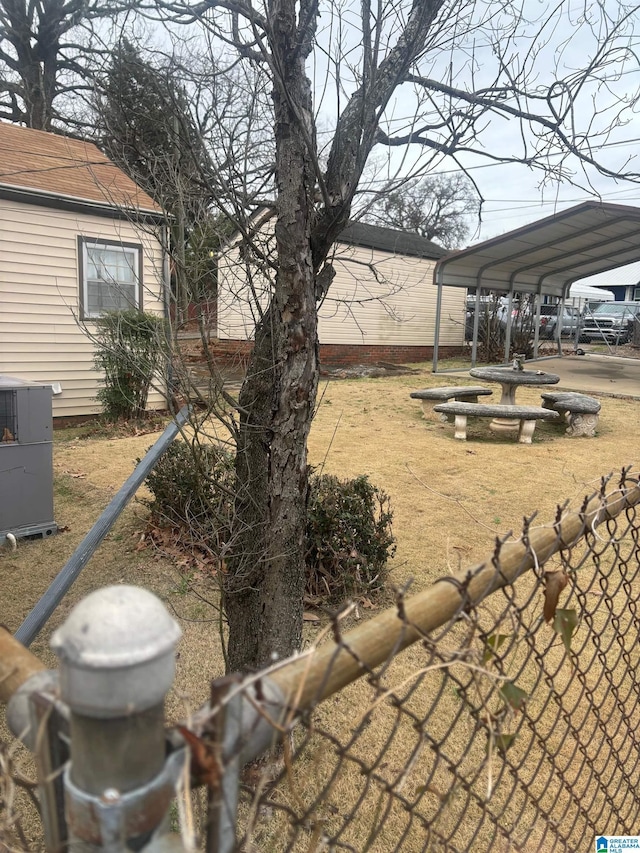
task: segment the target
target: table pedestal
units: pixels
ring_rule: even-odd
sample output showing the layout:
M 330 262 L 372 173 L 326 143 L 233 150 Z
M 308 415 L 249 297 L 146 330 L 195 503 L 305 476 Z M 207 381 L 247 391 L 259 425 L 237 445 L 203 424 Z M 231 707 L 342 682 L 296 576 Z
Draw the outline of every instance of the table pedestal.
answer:
M 520 419 L 508 419 L 494 418 L 489 425 L 489 429 L 495 433 L 511 433 L 520 429 Z M 513 384 L 501 383 L 502 393 L 500 405 L 515 405 L 515 392 L 517 386 Z

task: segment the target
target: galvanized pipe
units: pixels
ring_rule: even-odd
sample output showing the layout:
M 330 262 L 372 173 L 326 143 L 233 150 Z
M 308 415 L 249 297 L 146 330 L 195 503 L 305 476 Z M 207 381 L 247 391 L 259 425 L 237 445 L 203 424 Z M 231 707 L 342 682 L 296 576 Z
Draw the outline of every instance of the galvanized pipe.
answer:
M 160 773 L 164 764 L 165 756 L 164 709 L 162 703 L 130 716 L 111 719 L 96 718 L 72 712 L 70 716 L 70 735 L 72 746 L 72 763 L 70 767 L 70 778 L 77 787 L 90 794 L 99 796 L 108 788 L 115 788 L 123 793 L 139 788 Z
M 52 636 L 51 645 L 59 658 L 60 695 L 70 712 L 70 765 L 65 774 L 65 796 L 70 850 L 79 853 L 141 849 L 164 823 L 184 758 L 182 752 L 166 757 L 163 704 L 175 673 L 175 648 L 182 632 L 159 599 L 144 589 L 124 585 L 104 588 L 87 596 L 74 608 L 64 624 Z
M 138 465 L 111 501 L 65 565 L 15 633 L 15 638 L 28 647 L 38 635 L 114 523 L 128 502 L 140 486 L 186 422 L 189 415 L 189 406 L 182 408 Z

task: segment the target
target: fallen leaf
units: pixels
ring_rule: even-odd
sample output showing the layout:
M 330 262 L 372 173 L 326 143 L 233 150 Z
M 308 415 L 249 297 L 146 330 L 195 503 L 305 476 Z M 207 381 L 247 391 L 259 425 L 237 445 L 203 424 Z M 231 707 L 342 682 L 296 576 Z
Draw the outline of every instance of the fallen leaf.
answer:
M 545 621 L 548 623 L 554 619 L 559 598 L 561 592 L 567 586 L 569 579 L 563 569 L 552 571 L 545 571 L 545 600 L 543 612 Z

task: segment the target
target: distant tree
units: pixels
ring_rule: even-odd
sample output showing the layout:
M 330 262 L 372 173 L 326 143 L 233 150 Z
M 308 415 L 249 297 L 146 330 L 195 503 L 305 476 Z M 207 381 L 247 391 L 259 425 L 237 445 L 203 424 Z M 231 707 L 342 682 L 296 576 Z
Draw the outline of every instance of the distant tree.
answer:
M 112 20 L 121 12 L 134 10 L 137 0 L 46 0 L 42 2 L 27 2 L 23 0 L 0 0 L 0 118 L 25 125 L 34 129 L 49 130 L 56 118 L 69 125 L 69 116 L 60 115 L 55 102 L 66 95 L 71 98 L 91 88 L 90 79 L 96 59 L 102 57 L 98 41 L 90 37 L 94 22 L 107 19 Z
M 94 102 L 96 140 L 108 155 L 169 214 L 171 244 L 173 289 L 176 300 L 186 318 L 189 303 L 210 296 L 215 284 L 212 260 L 218 247 L 218 217 L 211 213 L 211 164 L 200 131 L 190 110 L 188 93 L 178 80 L 182 78 L 175 60 L 166 56 L 146 58 L 131 41 L 124 38 L 112 52 L 106 71 L 100 79 Z
M 111 53 L 109 64 L 99 83 L 95 100 L 97 141 L 110 158 L 119 166 L 165 209 L 175 215 L 182 206 L 188 221 L 198 221 L 209 200 L 210 191 L 205 190 L 208 158 L 197 127 L 189 111 L 187 94 L 176 81 L 177 69 L 171 59 L 153 61 L 144 57 L 135 45 L 125 38 Z
M 473 220 L 479 217 L 480 201 L 470 181 L 462 173 L 450 175 L 433 175 L 416 182 L 408 182 L 379 196 L 371 205 L 364 219 L 369 222 L 414 232 L 447 248 L 454 249 L 461 245 L 469 233 Z

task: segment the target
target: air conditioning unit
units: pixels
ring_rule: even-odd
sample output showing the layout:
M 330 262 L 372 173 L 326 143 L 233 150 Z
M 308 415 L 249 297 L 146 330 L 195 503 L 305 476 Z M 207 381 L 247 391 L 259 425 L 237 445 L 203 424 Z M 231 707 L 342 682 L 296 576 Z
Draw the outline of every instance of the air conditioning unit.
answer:
M 31 384 L 17 378 L 0 376 L 0 544 L 10 532 L 17 538 L 38 535 L 45 537 L 55 534 L 57 527 L 53 519 L 53 456 L 52 433 L 52 389 L 50 385 Z

